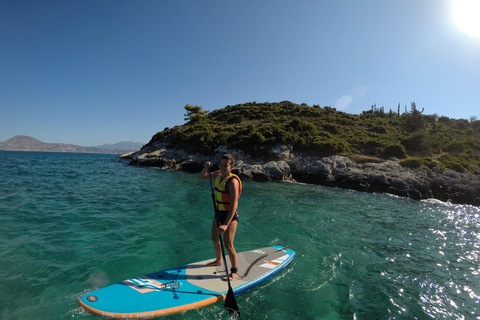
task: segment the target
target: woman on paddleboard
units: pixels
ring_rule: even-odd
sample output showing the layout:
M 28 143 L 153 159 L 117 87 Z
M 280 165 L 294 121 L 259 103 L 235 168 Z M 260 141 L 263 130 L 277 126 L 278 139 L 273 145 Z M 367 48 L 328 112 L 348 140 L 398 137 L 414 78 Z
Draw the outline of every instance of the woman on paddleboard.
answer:
M 234 156 L 230 154 L 226 154 L 222 156 L 218 171 L 211 172 L 211 176 L 215 181 L 215 189 L 216 213 L 218 216 L 214 217 L 212 225 L 212 239 L 216 254 L 216 259 L 206 265 L 211 266 L 218 266 L 222 265 L 221 245 L 219 235 L 223 235 L 225 245 L 232 267 L 229 275 L 230 281 L 238 277 L 237 260 L 237 255 L 233 243 L 238 222 L 238 215 L 237 211 L 238 203 L 238 199 L 241 193 L 242 185 L 240 178 L 231 172 L 234 166 Z M 209 180 L 209 175 L 208 171 L 211 165 L 211 162 L 205 162 L 204 167 L 199 176 L 201 180 Z

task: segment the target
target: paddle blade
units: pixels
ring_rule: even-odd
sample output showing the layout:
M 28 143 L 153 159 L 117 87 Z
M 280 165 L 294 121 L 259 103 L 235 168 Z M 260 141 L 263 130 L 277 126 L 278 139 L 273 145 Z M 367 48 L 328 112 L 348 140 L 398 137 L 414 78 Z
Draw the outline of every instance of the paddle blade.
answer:
M 240 316 L 240 312 L 236 301 L 235 296 L 233 292 L 233 289 L 230 287 L 227 294 L 225 301 L 224 307 L 227 308 L 228 311 L 231 316 L 235 316 L 236 317 Z

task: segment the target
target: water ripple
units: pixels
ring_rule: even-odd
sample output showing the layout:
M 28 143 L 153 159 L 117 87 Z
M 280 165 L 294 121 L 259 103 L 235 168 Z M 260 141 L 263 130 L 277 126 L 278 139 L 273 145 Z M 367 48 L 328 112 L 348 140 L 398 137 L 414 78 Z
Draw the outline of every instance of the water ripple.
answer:
M 455 205 L 432 200 L 419 202 L 397 197 L 289 183 L 258 183 L 244 180 L 244 188 L 240 202 L 240 222 L 236 239 L 237 250 L 246 250 L 267 245 L 285 245 L 297 251 L 297 258 L 276 278 L 239 296 L 237 301 L 246 319 L 479 319 L 477 309 L 480 302 L 480 211 L 478 207 Z M 76 299 L 90 291 L 132 277 L 181 264 L 213 257 L 213 249 L 209 239 L 212 211 L 208 182 L 198 180 L 194 175 L 151 168 L 130 167 L 125 163 L 107 155 L 10 153 L 0 152 L 0 289 L 0 319 L 42 319 L 93 318 L 77 307 Z M 173 319 L 225 319 L 224 308 L 220 304 L 169 317 Z

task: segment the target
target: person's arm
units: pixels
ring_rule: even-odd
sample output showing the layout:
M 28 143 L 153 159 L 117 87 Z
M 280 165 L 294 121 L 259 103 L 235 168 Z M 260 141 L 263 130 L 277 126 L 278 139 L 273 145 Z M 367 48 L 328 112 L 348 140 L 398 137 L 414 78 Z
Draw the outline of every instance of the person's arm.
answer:
M 211 167 L 211 163 L 209 162 L 205 162 L 204 167 L 200 173 L 199 172 L 199 177 L 201 180 L 205 180 L 209 179 L 208 170 Z M 212 172 L 212 177 L 213 179 L 216 178 L 219 172 L 218 170 L 214 172 Z
M 239 182 L 235 177 L 228 182 L 228 190 L 230 194 L 230 208 L 225 221 L 224 224 L 219 227 L 222 230 L 220 235 L 224 233 L 227 229 L 234 216 L 238 206 L 239 183 Z

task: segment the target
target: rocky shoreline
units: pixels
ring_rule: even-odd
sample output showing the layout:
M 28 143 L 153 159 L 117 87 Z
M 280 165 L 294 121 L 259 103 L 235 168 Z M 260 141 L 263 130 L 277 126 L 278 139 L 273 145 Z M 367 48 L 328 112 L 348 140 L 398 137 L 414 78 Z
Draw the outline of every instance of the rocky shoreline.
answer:
M 366 192 L 386 193 L 418 200 L 432 198 L 447 202 L 480 206 L 480 175 L 443 170 L 435 168 L 428 171 L 424 169 L 413 169 L 402 167 L 397 159 L 383 160 L 379 159 L 368 161 L 354 162 L 349 157 L 335 155 L 323 157 L 317 157 L 293 152 L 286 146 L 278 146 L 271 149 L 273 160 L 265 162 L 255 161 L 239 150 L 230 150 L 225 146 L 219 147 L 211 157 L 198 154 L 190 154 L 183 150 L 172 149 L 163 143 L 146 146 L 139 151 L 123 155 L 118 158 L 129 159 L 131 165 L 152 166 L 194 172 L 199 172 L 206 160 L 217 164 L 224 153 L 233 153 L 236 158 L 234 173 L 238 174 L 242 179 L 249 179 L 259 181 L 291 181 L 356 190 Z

